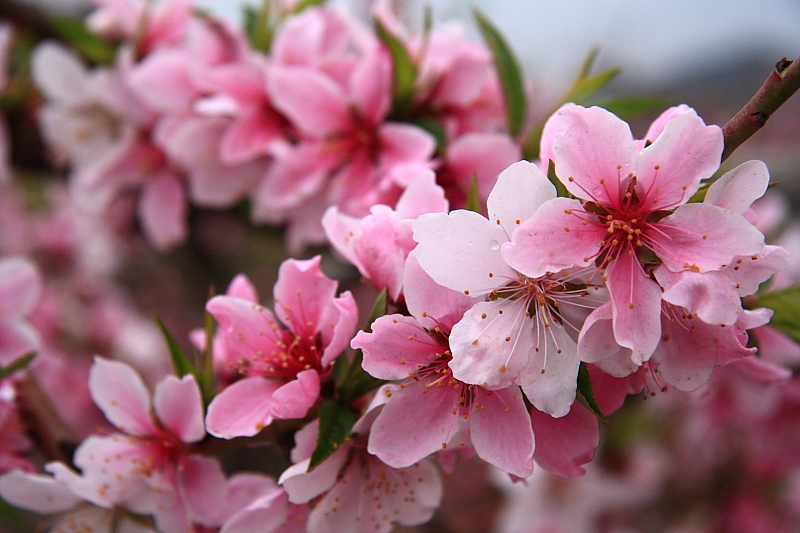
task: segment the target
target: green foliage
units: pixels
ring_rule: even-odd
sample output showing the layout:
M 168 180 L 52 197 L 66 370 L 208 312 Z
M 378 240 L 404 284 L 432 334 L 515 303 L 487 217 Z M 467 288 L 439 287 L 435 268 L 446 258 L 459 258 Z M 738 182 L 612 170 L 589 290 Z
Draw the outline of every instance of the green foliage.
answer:
M 356 350 L 354 358 L 349 364 L 344 354 L 336 359 L 333 372 L 339 399 L 345 403 L 353 401 L 366 393 L 382 385 L 384 381 L 375 378 L 362 369 L 361 364 L 363 360 L 363 354 L 361 350 Z M 388 290 L 384 288 L 378 296 L 363 331 L 371 332 L 371 324 L 378 318 L 387 314 L 388 308 Z
M 608 421 L 596 401 L 593 392 L 590 375 L 586 366 L 582 361 L 579 368 L 577 383 L 577 388 L 583 404 L 600 419 L 607 423 Z
M 206 354 L 195 354 L 194 361 L 186 354 L 165 326 L 159 317 L 154 315 L 154 319 L 167 344 L 175 374 L 180 377 L 190 374 L 194 376 L 202 393 L 205 405 L 208 405 L 213 397 L 214 376 L 211 364 L 211 340 L 213 336 L 213 318 L 207 314 L 205 327 L 208 337 L 206 341 Z
M 660 110 L 670 105 L 670 99 L 662 97 L 615 97 L 598 102 L 597 105 L 613 113 L 623 120 L 629 121 L 652 112 Z
M 479 10 L 473 9 L 474 16 L 484 40 L 492 53 L 496 70 L 500 81 L 508 119 L 509 134 L 515 138 L 521 131 L 526 119 L 527 111 L 527 103 L 522 74 L 518 62 L 504 38 L 501 34 Z
M 109 64 L 113 63 L 116 53 L 116 49 L 100 37 L 86 28 L 82 21 L 62 16 L 53 15 L 47 18 L 52 28 L 58 36 L 90 62 L 94 64 Z
M 467 210 L 482 214 L 482 208 L 479 196 L 479 191 L 478 186 L 477 175 L 473 174 L 470 184 L 467 201 L 466 208 Z
M 309 471 L 314 469 L 337 450 L 349 436 L 357 418 L 348 407 L 333 400 L 326 400 L 322 405 L 319 412 L 319 431 L 316 448 L 312 454 L 309 466 Z
M 0 368 L 0 379 L 4 379 L 14 373 L 27 367 L 32 360 L 37 356 L 36 352 L 31 352 L 13 361 L 9 364 L 4 367 Z
M 765 307 L 773 310 L 774 314 L 769 324 L 791 338 L 796 342 L 800 342 L 800 284 L 792 287 L 778 291 L 759 294 L 756 301 L 757 307 Z
M 423 117 L 409 121 L 413 124 L 425 130 L 435 138 L 436 142 L 436 150 L 438 154 L 444 154 L 447 146 L 447 137 L 446 132 L 443 126 L 439 121 L 432 117 Z
M 551 159 L 548 163 L 547 177 L 550 182 L 555 186 L 558 197 L 571 197 L 571 196 L 562 182 L 558 178 L 555 171 L 555 164 Z
M 379 38 L 387 47 L 391 55 L 393 68 L 392 103 L 393 114 L 402 115 L 410 111 L 413 103 L 414 87 L 418 73 L 417 66 L 401 41 L 384 27 L 382 23 L 376 19 L 375 26 Z

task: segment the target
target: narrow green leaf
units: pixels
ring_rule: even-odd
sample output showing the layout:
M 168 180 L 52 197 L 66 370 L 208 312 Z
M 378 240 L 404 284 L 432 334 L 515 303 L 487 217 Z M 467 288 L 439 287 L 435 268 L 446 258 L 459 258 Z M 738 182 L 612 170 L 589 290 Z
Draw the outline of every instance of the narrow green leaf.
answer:
M 473 173 L 469 188 L 466 209 L 477 213 L 482 215 L 482 209 L 479 194 L 477 175 Z
M 332 400 L 326 400 L 321 406 L 319 414 L 319 431 L 316 448 L 312 454 L 309 466 L 309 472 L 315 468 L 331 455 L 344 443 L 356 421 L 355 415 L 345 406 Z
M 571 102 L 578 104 L 583 104 L 614 79 L 622 70 L 618 68 L 612 68 L 592 75 L 580 78 L 574 83 L 563 100 L 564 103 Z
M 576 79 L 579 80 L 587 77 L 593 68 L 600 51 L 600 47 L 593 47 L 589 52 L 583 62 Z
M 109 64 L 113 63 L 116 53 L 115 48 L 85 27 L 82 21 L 77 20 L 67 17 L 56 15 L 48 16 L 48 20 L 53 30 L 67 43 L 82 55 L 86 59 L 95 64 Z
M 508 120 L 509 134 L 515 138 L 521 131 L 527 115 L 527 103 L 522 74 L 518 62 L 507 43 L 501 34 L 476 7 L 473 13 L 484 40 L 492 53 L 496 70 L 501 84 Z
M 0 368 L 0 379 L 4 379 L 14 373 L 25 368 L 36 356 L 38 354 L 35 352 L 31 352 L 13 361 L 5 367 Z
M 533 126 L 530 130 L 527 137 L 522 143 L 523 153 L 523 159 L 531 161 L 539 158 L 540 154 L 540 145 L 544 127 L 544 123 L 540 123 Z
M 205 344 L 202 356 L 202 378 L 199 384 L 203 393 L 204 399 L 208 405 L 214 394 L 215 376 L 213 369 L 213 343 L 216 327 L 216 322 L 214 318 L 210 313 L 206 311 L 204 317 Z
M 376 319 L 387 314 L 388 310 L 388 289 L 384 288 L 378 295 L 368 318 L 366 327 L 364 329 L 367 333 L 371 333 L 371 325 Z
M 302 0 L 298 2 L 292 11 L 294 14 L 299 13 L 308 8 L 324 3 L 327 0 Z
M 597 417 L 606 422 L 608 421 L 596 401 L 593 392 L 590 375 L 586 366 L 582 361 L 580 364 L 577 381 L 577 385 L 578 391 L 585 402 L 587 408 L 594 413 Z
M 800 284 L 783 290 L 765 293 L 758 296 L 757 303 L 757 307 L 765 307 L 773 310 L 774 314 L 770 322 L 770 325 L 792 338 L 796 342 L 800 342 Z
M 427 38 L 431 31 L 433 26 L 433 10 L 431 4 L 426 4 L 424 8 L 423 25 L 423 37 Z
M 555 186 L 558 197 L 571 197 L 568 191 L 562 182 L 558 178 L 555 171 L 555 164 L 553 160 L 548 161 L 548 167 L 547 176 L 548 180 Z
M 198 377 L 198 372 L 195 366 L 185 353 L 157 315 L 154 315 L 154 319 L 166 342 L 170 353 L 175 373 L 178 377 L 182 377 L 188 374 L 192 374 Z
M 702 183 L 697 191 L 688 201 L 688 203 L 699 203 L 703 202 L 705 198 L 709 188 L 712 182 L 711 181 Z
M 250 43 L 254 50 L 266 53 L 270 51 L 274 30 L 274 24 L 272 20 L 271 4 L 270 0 L 262 0 L 261 6 L 257 9 L 250 6 L 245 7 L 244 16 L 244 31 L 247 36 Z
M 392 58 L 393 68 L 392 107 L 395 114 L 403 114 L 410 110 L 413 100 L 414 85 L 417 77 L 417 67 L 402 42 L 384 27 L 379 19 L 374 20 L 378 36 L 388 49 Z
M 648 113 L 666 108 L 670 103 L 670 99 L 663 97 L 618 97 L 605 100 L 597 104 L 600 107 L 604 108 L 613 113 L 623 120 L 628 121 L 638 118 Z

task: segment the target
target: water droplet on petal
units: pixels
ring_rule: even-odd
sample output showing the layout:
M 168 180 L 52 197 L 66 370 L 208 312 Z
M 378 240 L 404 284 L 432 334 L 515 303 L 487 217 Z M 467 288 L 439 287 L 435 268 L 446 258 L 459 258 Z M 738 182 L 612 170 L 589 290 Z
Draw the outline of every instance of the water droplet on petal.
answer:
M 489 243 L 489 248 L 491 249 L 489 250 L 496 251 L 500 248 L 500 244 L 499 242 L 495 240 L 491 240 Z

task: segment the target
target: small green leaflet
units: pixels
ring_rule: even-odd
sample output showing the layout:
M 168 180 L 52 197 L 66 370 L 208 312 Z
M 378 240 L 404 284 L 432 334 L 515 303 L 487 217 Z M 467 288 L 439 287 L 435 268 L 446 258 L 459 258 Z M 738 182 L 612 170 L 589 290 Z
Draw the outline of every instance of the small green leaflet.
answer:
M 0 369 L 0 379 L 3 379 L 20 370 L 24 369 L 36 356 L 36 352 L 31 352 L 15 360 L 6 366 L 1 368 Z
M 552 159 L 548 163 L 548 167 L 547 176 L 548 180 L 555 186 L 558 197 L 572 197 L 563 184 L 558 178 L 555 171 L 555 164 Z
M 393 114 L 400 115 L 409 112 L 412 106 L 414 86 L 417 76 L 417 67 L 402 42 L 384 27 L 385 26 L 376 18 L 374 22 L 379 39 L 386 45 L 392 58 L 393 70 L 392 104 Z
M 800 284 L 792 287 L 778 291 L 765 293 L 759 295 L 756 305 L 760 307 L 765 307 L 773 310 L 774 314 L 769 324 L 791 338 L 796 342 L 800 342 Z
M 207 405 L 213 397 L 213 381 L 214 375 L 211 367 L 210 356 L 207 363 L 203 362 L 202 367 L 191 360 L 183 350 L 158 316 L 154 314 L 154 319 L 166 342 L 169 350 L 175 374 L 180 377 L 190 374 L 194 376 L 197 383 L 201 390 L 205 404 Z M 206 322 L 206 331 L 209 331 L 208 327 L 208 322 Z
M 574 83 L 563 99 L 563 103 L 572 102 L 578 104 L 583 104 L 613 80 L 622 70 L 618 68 L 613 68 L 592 75 L 579 77 Z
M 482 214 L 481 202 L 480 201 L 478 187 L 477 175 L 473 174 L 470 185 L 466 207 L 467 210 Z
M 593 392 L 590 375 L 586 366 L 582 361 L 579 367 L 579 370 L 577 380 L 577 389 L 585 403 L 585 406 L 599 418 L 605 422 L 609 422 L 603 413 L 596 401 Z
M 308 470 L 311 471 L 336 451 L 345 441 L 349 436 L 356 421 L 355 415 L 345 406 L 332 400 L 326 400 L 322 405 L 319 412 L 319 431 L 316 448 L 312 454 Z
M 116 53 L 116 49 L 100 37 L 89 30 L 85 27 L 82 21 L 60 16 L 54 15 L 48 17 L 48 21 L 53 29 L 66 43 L 70 45 L 85 58 L 94 64 L 103 64 L 108 65 L 113 63 Z
M 670 104 L 670 99 L 662 97 L 618 97 L 601 101 L 597 105 L 615 114 L 621 119 L 625 121 L 629 121 L 658 110 L 662 110 Z
M 519 64 L 507 43 L 501 34 L 479 10 L 475 7 L 473 14 L 484 40 L 492 53 L 496 70 L 501 84 L 508 120 L 509 135 L 516 137 L 521 131 L 526 119 L 527 111 L 527 103 L 523 80 Z

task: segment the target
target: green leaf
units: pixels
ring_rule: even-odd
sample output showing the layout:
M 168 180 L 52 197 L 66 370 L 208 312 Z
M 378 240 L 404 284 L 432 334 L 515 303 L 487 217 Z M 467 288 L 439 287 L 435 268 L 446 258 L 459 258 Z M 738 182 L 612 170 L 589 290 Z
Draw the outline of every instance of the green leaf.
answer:
M 758 296 L 757 303 L 757 307 L 765 307 L 773 310 L 774 314 L 770 322 L 770 325 L 792 338 L 796 342 L 800 342 L 800 284 L 778 291 L 765 293 Z
M 53 15 L 47 18 L 54 32 L 85 58 L 94 64 L 109 64 L 113 63 L 116 53 L 116 49 L 100 37 L 89 30 L 85 27 L 82 21 L 63 16 Z
M 322 405 L 319 412 L 319 432 L 316 447 L 310 458 L 309 471 L 314 469 L 337 450 L 349 436 L 356 421 L 355 415 L 345 406 L 332 400 L 326 400 Z
M 496 70 L 501 84 L 508 120 L 509 134 L 515 138 L 521 131 L 527 115 L 527 103 L 523 79 L 519 65 L 509 46 L 501 34 L 476 7 L 473 13 L 484 40 L 492 53 Z
M 613 80 L 622 70 L 618 68 L 612 68 L 589 76 L 585 76 L 577 79 L 564 98 L 562 103 L 572 102 L 576 104 L 583 104 Z
M 375 19 L 375 25 L 379 39 L 388 47 L 392 60 L 393 68 L 392 107 L 395 114 L 405 114 L 412 108 L 414 86 L 417 76 L 417 67 L 402 42 L 384 27 L 380 20 Z
M 378 295 L 368 318 L 366 327 L 364 329 L 367 333 L 371 333 L 371 325 L 376 319 L 387 314 L 388 310 L 388 289 L 384 288 Z
M 154 319 L 157 325 L 165 339 L 170 353 L 175 373 L 179 377 L 183 377 L 184 375 L 191 374 L 198 378 L 198 370 L 171 334 L 166 328 L 160 318 L 154 314 Z
M 597 104 L 599 106 L 613 113 L 623 120 L 628 121 L 638 118 L 648 113 L 662 109 L 670 104 L 670 99 L 663 97 L 618 97 L 605 100 Z
M 36 357 L 37 353 L 35 352 L 31 352 L 13 361 L 9 364 L 4 367 L 0 368 L 0 379 L 3 379 L 18 371 L 23 369 Z
M 292 11 L 292 13 L 299 13 L 308 8 L 324 3 L 327 0 L 302 0 L 298 2 Z
M 609 422 L 608 421 L 596 401 L 593 392 L 590 375 L 586 366 L 582 361 L 579 367 L 577 382 L 578 391 L 583 399 L 587 408 L 599 418 L 605 422 Z
M 699 203 L 703 202 L 705 198 L 712 181 L 707 181 L 709 182 L 702 183 L 695 194 L 689 199 L 687 203 Z
M 600 51 L 600 47 L 593 47 L 589 52 L 583 62 L 578 74 L 577 79 L 582 79 L 588 77 L 595 63 Z
M 272 40 L 275 28 L 272 21 L 271 4 L 270 0 L 263 0 L 261 6 L 257 9 L 251 6 L 244 7 L 244 32 L 247 36 L 250 43 L 254 50 L 260 51 L 266 53 L 270 50 Z
M 481 202 L 480 201 L 478 184 L 477 175 L 473 173 L 468 193 L 468 197 L 466 207 L 467 210 L 482 214 Z
M 548 161 L 548 167 L 547 176 L 548 180 L 555 186 L 558 197 L 572 197 L 568 191 L 562 182 L 558 178 L 555 171 L 555 164 L 553 160 Z

